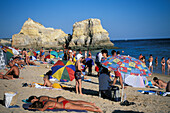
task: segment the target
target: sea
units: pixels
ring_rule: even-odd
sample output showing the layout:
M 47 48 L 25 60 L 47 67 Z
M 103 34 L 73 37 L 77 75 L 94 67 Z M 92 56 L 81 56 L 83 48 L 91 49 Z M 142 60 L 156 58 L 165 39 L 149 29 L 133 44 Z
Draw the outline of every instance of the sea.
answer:
M 113 50 L 120 51 L 121 55 L 128 55 L 134 57 L 138 59 L 139 55 L 142 54 L 146 59 L 146 64 L 148 67 L 149 63 L 148 60 L 151 53 L 154 59 L 153 62 L 153 73 L 157 73 L 162 74 L 161 65 L 161 58 L 164 57 L 165 57 L 166 62 L 167 60 L 170 56 L 170 38 L 167 39 L 150 39 L 132 40 L 121 40 L 111 41 L 113 42 L 115 47 L 118 47 L 118 49 L 115 49 Z M 158 66 L 155 66 L 155 58 L 158 57 Z M 166 63 L 165 71 L 165 75 L 169 76 L 167 72 L 167 65 Z M 92 52 L 92 55 L 94 55 L 101 50 L 97 50 L 97 51 Z M 110 55 L 111 55 L 111 51 L 114 49 L 108 49 Z M 124 53 L 121 52 L 124 51 Z

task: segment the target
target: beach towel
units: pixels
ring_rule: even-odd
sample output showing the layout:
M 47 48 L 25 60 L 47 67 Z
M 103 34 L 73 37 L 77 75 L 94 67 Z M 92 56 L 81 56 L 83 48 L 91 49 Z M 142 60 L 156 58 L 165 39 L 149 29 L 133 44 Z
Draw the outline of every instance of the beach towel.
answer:
M 138 90 L 138 92 L 145 94 L 154 95 L 167 96 L 169 96 L 170 94 L 170 92 L 166 92 L 158 91 L 152 91 L 150 90 L 146 91 L 142 90 Z
M 30 65 L 28 66 L 36 67 L 41 67 L 38 65 Z M 27 66 L 29 65 L 25 65 Z
M 57 112 L 61 111 L 62 113 L 62 111 L 73 112 L 79 112 L 77 113 L 82 112 L 86 112 L 87 113 L 87 111 L 83 110 L 74 110 L 60 109 L 47 109 L 44 111 L 52 111 Z M 33 111 L 39 111 L 35 109 L 28 109 L 31 104 L 32 103 L 26 103 L 25 105 L 24 103 L 22 107 L 26 110 Z
M 35 87 L 35 88 L 42 89 L 57 90 L 62 90 L 60 85 L 60 88 L 59 85 L 56 83 L 55 82 L 53 87 L 40 86 L 43 85 L 43 84 L 38 83 L 34 83 Z

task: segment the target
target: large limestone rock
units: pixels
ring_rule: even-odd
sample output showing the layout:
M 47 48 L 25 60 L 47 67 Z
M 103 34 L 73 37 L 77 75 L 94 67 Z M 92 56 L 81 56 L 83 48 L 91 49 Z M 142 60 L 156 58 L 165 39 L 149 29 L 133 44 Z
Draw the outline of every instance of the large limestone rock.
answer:
M 81 46 L 88 47 L 86 46 L 101 47 L 106 47 L 106 48 L 110 46 L 111 47 L 113 47 L 114 44 L 111 42 L 109 36 L 108 38 L 109 33 L 104 29 L 103 28 L 99 19 L 86 19 L 88 20 L 79 21 L 81 22 L 76 22 L 73 26 L 73 30 L 72 39 L 70 43 L 70 46 L 76 46 L 83 47 Z
M 68 38 L 68 34 L 66 34 L 60 29 L 46 28 L 42 25 L 40 23 L 36 22 L 29 18 L 24 24 L 21 30 L 18 34 L 14 34 L 12 37 L 12 46 L 17 47 L 19 47 L 24 48 L 22 47 L 31 48 L 38 48 L 43 47 L 48 48 L 55 47 L 60 47 L 64 44 L 65 44 L 66 39 Z

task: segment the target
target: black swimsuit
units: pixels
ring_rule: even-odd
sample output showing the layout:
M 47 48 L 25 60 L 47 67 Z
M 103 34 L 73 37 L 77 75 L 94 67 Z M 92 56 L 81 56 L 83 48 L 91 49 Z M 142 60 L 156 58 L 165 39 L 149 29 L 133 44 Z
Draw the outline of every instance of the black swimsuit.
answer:
M 59 97 L 56 97 L 58 103 L 59 98 L 63 97 L 62 96 L 58 96 Z

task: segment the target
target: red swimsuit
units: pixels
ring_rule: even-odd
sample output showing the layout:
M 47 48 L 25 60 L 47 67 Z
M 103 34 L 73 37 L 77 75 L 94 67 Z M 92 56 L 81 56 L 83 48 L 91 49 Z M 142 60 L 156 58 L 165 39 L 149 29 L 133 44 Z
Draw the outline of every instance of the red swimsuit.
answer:
M 63 109 L 65 109 L 65 105 L 70 102 L 66 100 L 65 100 L 61 102 L 63 103 Z

